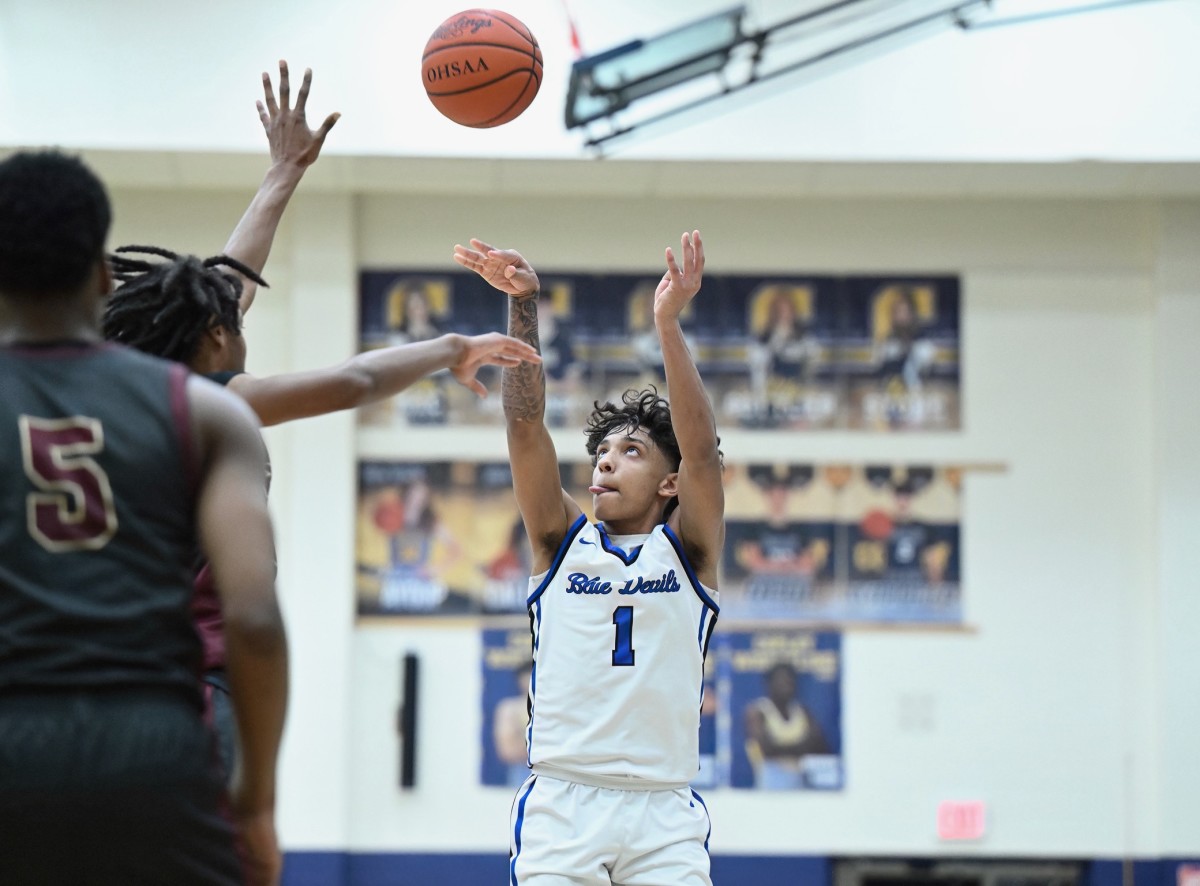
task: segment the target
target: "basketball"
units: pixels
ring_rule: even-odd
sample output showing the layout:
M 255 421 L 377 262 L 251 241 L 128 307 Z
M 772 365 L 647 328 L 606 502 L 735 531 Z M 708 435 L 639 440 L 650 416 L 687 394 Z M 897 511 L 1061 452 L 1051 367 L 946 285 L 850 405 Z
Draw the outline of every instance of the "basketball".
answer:
M 422 60 L 423 83 L 429 99 L 441 114 L 461 125 L 476 128 L 489 128 L 512 121 L 528 108 L 539 90 L 543 68 L 542 54 L 537 41 L 527 26 L 513 16 L 499 10 L 469 9 L 449 17 L 435 30 L 426 45 Z
M 871 540 L 885 540 L 889 538 L 893 530 L 893 520 L 886 512 L 876 509 L 867 513 L 862 520 L 860 527 L 862 535 Z
M 372 517 L 377 528 L 382 532 L 389 535 L 397 534 L 404 528 L 405 518 L 403 503 L 398 493 L 393 490 L 387 490 L 381 496 L 373 511 Z

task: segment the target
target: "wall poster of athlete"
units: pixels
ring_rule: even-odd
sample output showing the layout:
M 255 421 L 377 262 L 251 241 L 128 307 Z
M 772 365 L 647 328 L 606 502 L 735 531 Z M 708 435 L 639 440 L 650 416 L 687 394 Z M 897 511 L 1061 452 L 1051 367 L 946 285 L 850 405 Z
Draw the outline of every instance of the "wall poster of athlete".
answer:
M 844 784 L 841 719 L 841 635 L 835 631 L 771 630 L 754 631 L 727 629 L 719 624 L 708 649 L 701 724 L 699 765 L 692 786 L 704 790 L 724 787 L 763 790 L 840 790 Z M 482 711 L 480 784 L 513 788 L 529 776 L 527 743 L 528 695 L 532 672 L 529 628 L 485 628 L 482 632 Z
M 962 466 L 755 463 L 730 465 L 726 474 L 726 537 L 722 568 L 722 619 L 831 623 L 956 624 L 963 620 L 960 554 L 963 470 Z
M 530 546 L 513 496 L 511 468 L 507 462 L 385 461 L 359 461 L 359 489 L 356 522 L 356 581 L 357 609 L 359 616 L 497 614 L 524 612 L 531 561 Z M 585 507 L 589 505 L 590 465 L 584 462 L 564 466 L 562 485 Z
M 688 310 L 680 318 L 711 394 L 719 427 L 771 430 L 836 429 L 860 431 L 951 430 L 960 428 L 960 295 L 958 278 L 946 275 L 915 276 L 727 275 L 706 273 L 704 311 Z M 580 427 L 598 392 L 614 397 L 628 387 L 662 381 L 662 363 L 652 322 L 652 299 L 660 275 L 544 273 L 538 306 L 540 335 L 547 383 L 547 421 L 551 426 Z M 465 271 L 363 271 L 360 278 L 360 349 L 432 338 L 445 332 L 476 334 L 501 328 L 505 304 L 479 276 Z M 443 373 L 417 383 L 398 396 L 360 411 L 362 425 L 383 428 L 437 425 L 502 425 L 500 397 L 479 400 Z M 497 369 L 483 380 L 495 391 Z
M 769 621 L 774 624 L 960 624 L 963 620 L 960 555 L 963 467 L 954 466 L 729 462 L 726 467 L 726 538 L 720 587 L 721 623 Z M 376 461 L 360 461 L 357 525 L 357 610 L 361 617 L 392 615 L 524 615 L 530 569 L 530 548 L 515 505 L 508 462 Z M 590 464 L 579 462 L 563 466 L 562 484 L 586 510 L 590 505 Z

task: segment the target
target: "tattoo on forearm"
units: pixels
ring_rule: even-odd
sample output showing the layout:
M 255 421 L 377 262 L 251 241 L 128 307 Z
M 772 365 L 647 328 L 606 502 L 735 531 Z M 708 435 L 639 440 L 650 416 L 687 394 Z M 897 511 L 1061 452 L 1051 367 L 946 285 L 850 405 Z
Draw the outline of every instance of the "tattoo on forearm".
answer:
M 514 367 L 506 367 L 502 374 L 502 399 L 506 418 L 521 421 L 540 421 L 544 413 L 545 397 L 545 380 L 542 366 L 524 363 Z M 531 345 L 541 353 L 538 333 L 536 297 L 509 298 L 510 303 L 508 332 L 511 336 Z

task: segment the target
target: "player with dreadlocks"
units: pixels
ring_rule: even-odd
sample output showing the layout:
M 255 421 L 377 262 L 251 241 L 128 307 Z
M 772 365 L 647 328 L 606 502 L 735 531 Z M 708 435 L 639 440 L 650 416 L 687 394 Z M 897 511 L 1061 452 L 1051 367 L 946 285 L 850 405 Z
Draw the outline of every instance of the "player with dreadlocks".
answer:
M 541 362 L 535 347 L 496 332 L 475 336 L 448 334 L 433 339 L 365 352 L 332 367 L 257 378 L 245 372 L 246 348 L 241 322 L 258 286 L 266 286 L 261 276 L 281 216 L 305 169 L 317 159 L 322 143 L 338 115 L 330 115 L 318 131 L 308 129 L 304 113 L 312 71 L 308 71 L 294 107 L 289 106 L 288 68 L 281 61 L 279 99 L 276 103 L 269 75 L 263 74 L 265 101 L 257 104 L 273 157 L 270 170 L 226 246 L 226 254 L 201 259 L 152 246 L 124 246 L 109 258 L 118 286 L 107 303 L 103 319 L 104 337 L 154 355 L 180 362 L 244 398 L 265 426 L 350 409 L 392 396 L 434 372 L 448 369 L 457 381 L 483 397 L 487 390 L 475 375 L 484 364 L 511 367 L 525 361 Z M 205 647 L 204 676 L 223 761 L 231 768 L 236 737 L 224 669 L 223 620 L 209 567 L 198 562 L 193 614 Z
M 115 280 L 121 285 L 120 298 L 110 302 L 104 316 L 106 335 L 129 346 L 173 361 L 191 364 L 199 349 L 201 337 L 214 325 L 234 334 L 240 333 L 242 312 L 240 302 L 243 286 L 241 279 L 217 270 L 222 267 L 230 268 L 261 287 L 267 285 L 260 276 L 240 261 L 223 254 L 202 260 L 153 246 L 123 246 L 109 257 Z M 138 253 L 164 258 L 166 262 L 154 262 L 129 256 Z

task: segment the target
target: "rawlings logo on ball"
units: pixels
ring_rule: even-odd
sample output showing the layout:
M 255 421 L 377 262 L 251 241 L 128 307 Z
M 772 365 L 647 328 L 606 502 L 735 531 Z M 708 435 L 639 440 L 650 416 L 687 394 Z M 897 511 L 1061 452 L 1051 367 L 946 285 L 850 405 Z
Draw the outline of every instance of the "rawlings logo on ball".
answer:
M 492 27 L 492 21 L 488 19 L 468 17 L 464 16 L 449 22 L 444 23 L 435 30 L 431 39 L 455 39 L 466 34 L 474 34 L 482 29 Z

